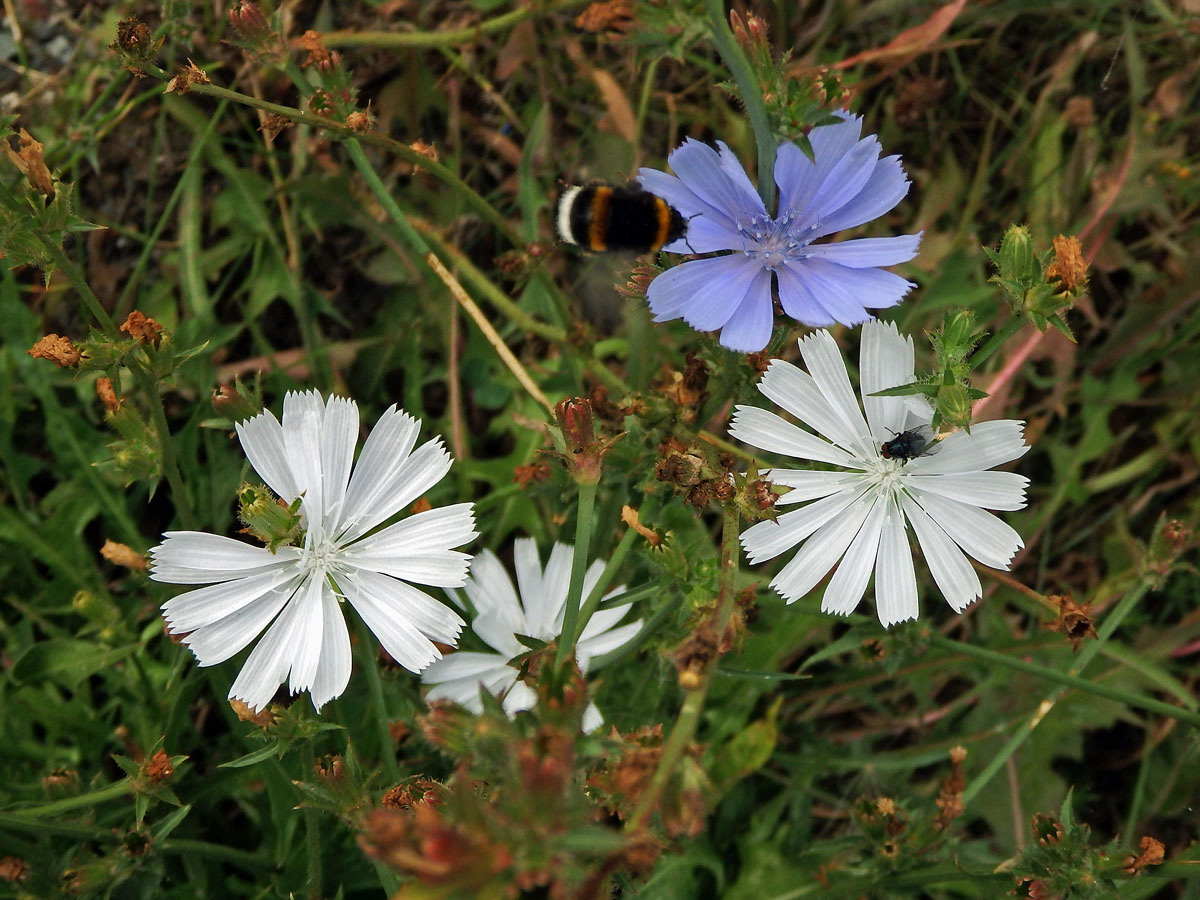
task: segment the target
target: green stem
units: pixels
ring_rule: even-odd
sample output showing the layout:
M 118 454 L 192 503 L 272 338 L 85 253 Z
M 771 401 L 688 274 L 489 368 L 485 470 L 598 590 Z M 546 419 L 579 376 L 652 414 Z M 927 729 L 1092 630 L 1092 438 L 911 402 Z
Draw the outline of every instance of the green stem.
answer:
M 225 861 L 243 868 L 255 870 L 276 868 L 275 863 L 265 856 L 240 849 L 198 840 L 182 839 L 170 839 L 154 843 L 154 847 L 157 852 L 204 856 Z
M 554 0 L 554 2 L 524 6 L 473 26 L 429 32 L 338 31 L 325 33 L 322 38 L 327 47 L 346 47 L 361 46 L 389 49 L 412 48 L 426 48 L 472 42 L 483 36 L 508 29 L 541 13 L 548 13 L 583 5 L 586 0 Z
M 355 620 L 355 625 L 359 639 L 358 643 L 367 659 L 364 667 L 371 702 L 375 709 L 374 715 L 369 717 L 375 724 L 380 745 L 379 751 L 385 775 L 394 780 L 399 776 L 399 769 L 396 759 L 395 742 L 388 727 L 388 712 L 378 665 L 376 665 L 374 657 L 375 638 L 362 620 L 352 616 Z
M 1066 691 L 1063 685 L 1043 700 L 1037 710 L 990 760 L 982 772 L 973 779 L 963 792 L 963 803 L 968 804 L 1003 766 L 1040 723 Z M 1067 675 L 1073 677 L 1078 675 L 1090 662 L 1124 619 L 1140 601 L 1150 588 L 1149 582 L 1143 581 L 1125 595 L 1105 619 L 1098 631 L 1097 638 L 1086 645 L 1078 655 L 1074 666 L 1069 669 Z M 956 652 L 965 652 L 968 645 L 950 641 Z M 1170 707 L 1176 718 L 1182 711 Z M 1005 658 L 1006 664 L 1011 665 L 1013 661 Z M 1062 683 L 1061 675 L 1055 679 Z M 976 655 L 981 651 L 976 647 Z
M 1017 316 L 1013 316 L 996 332 L 989 337 L 982 347 L 971 356 L 969 361 L 971 370 L 975 370 L 1001 347 L 1025 324 L 1023 319 Z
M 568 336 L 564 329 L 538 320 L 521 308 L 462 253 L 457 248 L 441 239 L 432 227 L 417 221 L 415 226 L 426 238 L 436 252 L 457 270 L 465 281 L 471 284 L 494 306 L 521 329 L 538 335 L 552 342 L 565 343 Z
M 38 233 L 38 239 L 58 269 L 64 273 L 99 326 L 106 338 L 113 341 L 120 340 L 120 334 L 114 322 L 88 284 L 82 272 L 64 251 L 44 234 Z
M 224 99 L 281 116 L 350 139 L 382 148 L 428 173 L 461 196 L 472 209 L 502 233 L 514 247 L 524 247 L 525 242 L 505 218 L 480 195 L 447 167 L 414 150 L 408 145 L 378 133 L 359 134 L 343 122 L 267 101 L 212 84 L 197 84 L 189 86 L 189 93 L 201 94 Z M 145 65 L 146 72 L 164 81 L 170 77 L 166 72 L 151 65 Z
M 594 529 L 594 510 L 598 484 L 589 480 L 579 484 L 576 531 L 570 579 L 564 614 L 564 618 L 556 660 L 556 665 L 561 668 L 567 660 L 574 658 L 574 649 L 578 634 L 578 624 L 584 577 L 587 568 L 591 540 Z
M 776 149 L 776 142 L 753 70 L 730 30 L 723 0 L 705 0 L 713 41 L 723 61 L 733 77 L 754 133 L 757 148 L 758 190 L 769 213 L 775 208 L 776 187 L 773 174 Z
M 581 636 L 592 616 L 599 607 L 603 596 L 621 568 L 638 535 L 637 531 L 630 526 L 621 538 L 609 559 L 598 581 L 583 603 L 576 628 L 575 641 Z M 657 495 L 652 495 L 638 512 L 641 516 L 655 511 Z
M 5 814 L 23 819 L 39 819 L 53 816 L 85 807 L 94 806 L 126 795 L 133 792 L 133 786 L 129 778 L 88 793 L 63 799 L 38 806 L 8 810 Z
M 48 822 L 38 819 L 27 819 L 14 812 L 0 812 L 0 828 L 12 832 L 30 832 L 41 836 L 58 835 L 88 841 L 120 841 L 120 834 L 110 828 L 58 822 Z
M 695 736 L 717 661 L 715 657 L 708 663 L 698 686 L 688 691 L 673 728 L 663 748 L 662 756 L 649 785 L 626 824 L 626 830 L 634 834 L 644 827 L 674 772 L 676 766 Z M 724 506 L 721 547 L 721 564 L 717 616 L 714 624 L 719 640 L 724 633 L 733 609 L 736 596 L 735 588 L 738 566 L 739 515 L 735 504 L 730 503 Z
M 306 881 L 307 893 L 310 900 L 320 900 L 322 880 L 321 840 L 319 814 L 317 810 L 306 804 L 303 807 L 303 818 L 305 826 L 307 867 Z M 301 751 L 301 757 L 303 769 L 302 778 L 311 778 L 315 770 L 312 744 L 311 740 L 303 740 Z
M 1084 678 L 1009 656 L 1005 654 L 949 639 L 940 635 L 933 635 L 930 639 L 931 645 L 956 652 L 1065 686 L 1166 716 L 1195 725 L 1200 725 L 1200 713 L 1185 709 L 1157 700 L 1094 682 Z
M 357 169 L 412 249 L 423 257 L 432 253 L 425 240 L 410 223 L 407 217 L 397 204 L 371 164 L 367 159 L 360 143 L 356 138 L 350 138 L 345 141 L 349 154 Z

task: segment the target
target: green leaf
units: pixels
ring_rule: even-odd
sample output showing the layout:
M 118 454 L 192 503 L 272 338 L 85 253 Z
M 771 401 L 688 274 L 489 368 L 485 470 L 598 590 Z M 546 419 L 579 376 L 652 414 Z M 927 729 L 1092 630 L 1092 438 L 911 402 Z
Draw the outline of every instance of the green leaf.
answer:
M 114 665 L 138 650 L 136 643 L 115 648 L 71 638 L 56 638 L 35 644 L 23 653 L 14 663 L 11 674 L 15 681 L 28 683 L 49 680 L 74 690 L 85 679 Z
M 231 761 L 220 764 L 217 768 L 239 768 L 249 766 L 273 756 L 282 757 L 290 745 L 290 741 L 280 741 L 257 750 Z

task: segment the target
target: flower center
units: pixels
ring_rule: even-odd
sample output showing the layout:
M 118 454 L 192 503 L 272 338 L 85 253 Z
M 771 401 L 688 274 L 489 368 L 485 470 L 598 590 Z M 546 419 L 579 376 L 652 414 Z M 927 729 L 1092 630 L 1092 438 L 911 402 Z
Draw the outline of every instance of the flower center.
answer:
M 745 241 L 744 251 L 750 258 L 758 260 L 766 268 L 773 270 L 790 259 L 794 260 L 805 257 L 804 249 L 811 240 L 815 225 L 802 225 L 796 218 L 795 213 L 789 209 L 776 219 L 764 214 L 751 217 L 739 217 L 737 223 L 738 231 Z
M 903 490 L 906 479 L 902 461 L 894 459 L 885 459 L 878 457 L 866 462 L 866 474 L 870 485 L 885 496 L 894 496 Z
M 300 565 L 305 572 L 313 571 L 323 576 L 335 570 L 337 566 L 340 547 L 330 539 L 306 541 L 305 547 L 301 550 Z

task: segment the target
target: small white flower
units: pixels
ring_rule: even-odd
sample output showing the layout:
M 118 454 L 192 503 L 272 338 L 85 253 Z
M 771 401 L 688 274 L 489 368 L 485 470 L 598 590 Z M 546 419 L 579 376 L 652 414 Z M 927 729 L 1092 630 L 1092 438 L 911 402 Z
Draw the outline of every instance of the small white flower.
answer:
M 549 642 L 559 637 L 562 628 L 573 557 L 573 547 L 556 542 L 543 572 L 534 539 L 525 538 L 515 541 L 514 558 L 519 595 L 498 557 L 486 549 L 475 559 L 465 590 L 477 614 L 470 628 L 496 652 L 460 651 L 437 661 L 422 672 L 422 682 L 435 685 L 427 696 L 427 701 L 450 700 L 478 713 L 482 711 L 480 687 L 501 698 L 504 710 L 511 716 L 536 704 L 536 691 L 518 679 L 518 670 L 507 663 L 528 650 L 515 636 L 519 634 Z M 628 608 L 596 609 L 576 644 L 575 655 L 581 670 L 586 673 L 592 658 L 621 647 L 631 640 L 642 627 L 642 620 L 616 627 Z M 597 560 L 586 570 L 581 597 L 586 598 L 598 582 L 605 564 Z M 589 704 L 583 718 L 583 731 L 591 731 L 603 722 L 594 704 Z M 620 585 L 604 596 L 611 597 L 625 590 Z
M 781 505 L 811 502 L 802 508 L 754 525 L 742 534 L 742 543 L 752 564 L 768 560 L 804 542 L 794 557 L 779 571 L 771 586 L 790 603 L 809 593 L 842 558 L 823 594 L 822 611 L 848 616 L 859 603 L 874 570 L 877 613 L 884 627 L 918 617 L 917 584 L 906 525 L 910 524 L 935 581 L 952 608 L 959 612 L 981 595 L 981 584 L 966 555 L 994 568 L 1007 569 L 1022 540 L 1012 528 L 983 509 L 1012 510 L 1023 508 L 1028 479 L 1015 473 L 987 470 L 1027 453 L 1021 420 L 988 421 L 951 434 L 926 453 L 907 460 L 883 458 L 881 446 L 907 431 L 928 428 L 934 411 L 924 396 L 874 397 L 872 393 L 914 381 L 914 351 L 911 338 L 900 336 L 893 325 L 872 321 L 862 327 L 859 370 L 863 409 L 855 398 L 841 353 L 830 333 L 818 330 L 799 342 L 808 373 L 782 360 L 774 360 L 759 384 L 759 391 L 828 441 L 759 408 L 738 406 L 730 433 L 750 445 L 779 454 L 829 464 L 838 470 L 774 469 L 763 476 L 793 489 L 780 498 Z
M 392 406 L 383 413 L 354 464 L 359 427 L 358 407 L 352 400 L 333 396 L 324 404 L 316 391 L 285 395 L 282 425 L 269 410 L 237 425 L 237 433 L 250 463 L 266 484 L 286 503 L 300 497 L 304 544 L 271 550 L 226 537 L 199 532 L 168 532 L 163 543 L 151 550 L 153 579 L 166 583 L 212 585 L 174 597 L 162 606 L 169 632 L 179 634 L 203 667 L 223 662 L 239 652 L 266 629 L 228 693 L 254 709 L 262 708 L 286 679 L 292 694 L 308 690 L 317 709 L 344 691 L 351 673 L 350 640 L 339 602 L 347 599 L 391 656 L 404 667 L 416 673 L 441 655 L 431 641 L 454 644 L 465 622 L 454 612 L 408 582 L 447 588 L 464 585 L 471 556 L 451 549 L 475 538 L 473 504 L 465 503 L 426 511 L 369 533 L 422 495 L 447 473 L 452 459 L 438 438 L 413 451 L 421 422 Z

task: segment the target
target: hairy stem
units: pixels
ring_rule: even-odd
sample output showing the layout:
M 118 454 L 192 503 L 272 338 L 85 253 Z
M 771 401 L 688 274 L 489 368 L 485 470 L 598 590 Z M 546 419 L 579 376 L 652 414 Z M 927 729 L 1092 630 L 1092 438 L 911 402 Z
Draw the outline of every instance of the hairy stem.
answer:
M 555 663 L 560 667 L 573 657 L 575 645 L 581 628 L 576 626 L 579 621 L 584 577 L 587 567 L 591 542 L 595 523 L 595 502 L 598 484 L 590 481 L 582 481 L 579 485 L 576 531 L 569 585 L 560 640 Z
M 664 746 L 661 758 L 649 785 L 626 825 L 626 831 L 637 832 L 645 826 L 672 776 L 676 767 L 695 735 L 717 662 L 715 657 L 707 665 L 698 686 L 688 691 L 673 728 Z M 735 504 L 729 503 L 724 508 L 723 515 L 721 549 L 721 564 L 717 615 L 715 625 L 718 641 L 724 633 L 733 609 L 736 593 L 735 586 L 738 567 L 739 515 Z

